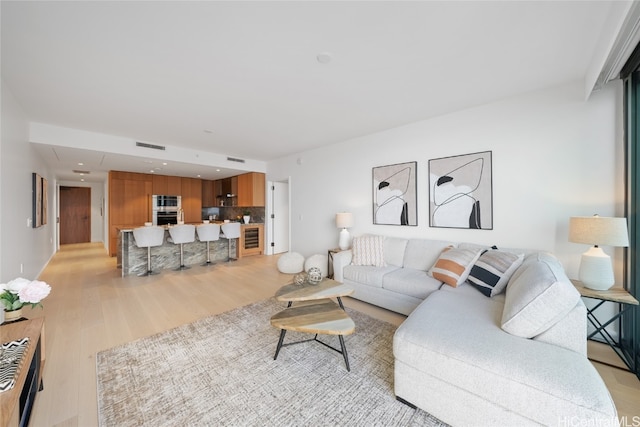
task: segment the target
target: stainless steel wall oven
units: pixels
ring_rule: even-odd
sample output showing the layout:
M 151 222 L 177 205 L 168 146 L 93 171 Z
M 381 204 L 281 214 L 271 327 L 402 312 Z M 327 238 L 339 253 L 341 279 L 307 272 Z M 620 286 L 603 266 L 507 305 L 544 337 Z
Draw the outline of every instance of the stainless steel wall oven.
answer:
M 179 211 L 181 208 L 181 196 L 159 195 L 152 195 L 152 220 L 154 225 L 158 225 L 177 224 Z

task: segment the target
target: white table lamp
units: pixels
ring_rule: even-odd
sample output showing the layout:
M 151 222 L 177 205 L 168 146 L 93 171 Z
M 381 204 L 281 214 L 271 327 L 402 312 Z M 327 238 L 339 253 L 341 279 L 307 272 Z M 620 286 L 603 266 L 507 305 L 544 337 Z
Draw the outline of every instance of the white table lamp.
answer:
M 341 250 L 345 250 L 349 248 L 350 242 L 350 237 L 349 233 L 347 229 L 353 226 L 353 215 L 350 213 L 341 212 L 336 214 L 336 226 L 342 229 L 340 232 L 339 243 L 339 247 Z
M 629 243 L 626 218 L 602 217 L 595 215 L 591 217 L 571 217 L 569 225 L 569 242 L 590 244 L 595 245 L 582 254 L 578 277 L 585 287 L 596 290 L 608 290 L 615 282 L 611 259 L 598 245 L 627 247 Z

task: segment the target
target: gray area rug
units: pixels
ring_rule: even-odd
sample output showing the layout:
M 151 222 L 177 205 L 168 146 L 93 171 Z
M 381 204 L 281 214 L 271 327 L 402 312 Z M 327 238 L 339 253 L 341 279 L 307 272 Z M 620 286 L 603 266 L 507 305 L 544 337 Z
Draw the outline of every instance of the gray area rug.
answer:
M 314 341 L 282 348 L 277 360 L 272 360 L 280 332 L 268 323 L 271 316 L 285 307 L 283 303 L 270 299 L 214 316 L 98 353 L 97 358 L 97 385 L 99 422 L 101 426 L 207 426 L 218 425 L 241 426 L 355 425 L 362 426 L 439 426 L 443 424 L 423 411 L 413 409 L 395 400 L 393 389 L 393 368 L 392 339 L 395 327 L 354 310 L 346 309 L 356 324 L 356 333 L 345 337 L 352 372 L 346 370 L 342 355 Z M 287 332 L 285 343 L 310 337 L 299 333 Z M 324 341 L 339 349 L 339 342 L 336 336 L 319 336 Z

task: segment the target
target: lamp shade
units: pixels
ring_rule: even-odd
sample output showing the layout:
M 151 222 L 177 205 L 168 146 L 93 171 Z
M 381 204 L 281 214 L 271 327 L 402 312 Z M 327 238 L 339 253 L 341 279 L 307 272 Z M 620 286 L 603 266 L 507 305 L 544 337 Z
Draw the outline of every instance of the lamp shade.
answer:
M 625 247 L 629 246 L 629 242 L 626 218 L 602 217 L 595 215 L 590 217 L 571 217 L 569 225 L 569 241 L 575 243 L 581 243 L 599 246 L 599 245 Z
M 353 217 L 352 213 L 349 213 L 344 212 L 340 213 L 336 213 L 336 224 L 337 228 L 348 228 L 352 227 L 354 223 L 353 221 Z

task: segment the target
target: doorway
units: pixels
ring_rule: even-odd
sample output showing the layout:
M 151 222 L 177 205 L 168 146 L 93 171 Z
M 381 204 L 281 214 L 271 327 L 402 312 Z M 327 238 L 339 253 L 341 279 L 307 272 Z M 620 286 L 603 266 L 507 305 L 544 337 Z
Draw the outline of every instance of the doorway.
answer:
M 87 187 L 72 187 L 60 186 L 60 244 L 87 243 L 91 241 L 91 188 Z
M 289 233 L 290 226 L 289 221 L 289 182 L 273 182 L 270 187 L 271 197 L 271 231 L 270 235 L 271 237 L 270 244 L 271 254 L 277 254 L 289 251 L 289 246 L 290 242 Z

